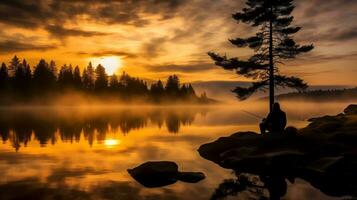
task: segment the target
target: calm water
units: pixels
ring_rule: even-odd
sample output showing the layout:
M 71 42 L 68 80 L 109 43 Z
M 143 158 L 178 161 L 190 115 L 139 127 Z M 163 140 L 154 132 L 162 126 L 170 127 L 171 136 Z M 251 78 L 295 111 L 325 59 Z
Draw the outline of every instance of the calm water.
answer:
M 25 196 L 29 199 L 171 199 L 209 199 L 215 188 L 226 179 L 235 177 L 230 170 L 226 170 L 200 157 L 196 150 L 202 144 L 212 141 L 221 136 L 227 136 L 235 132 L 249 130 L 257 131 L 259 119 L 251 114 L 264 116 L 266 112 L 265 108 L 266 104 L 246 103 L 233 106 L 201 107 L 112 107 L 90 108 L 86 107 L 78 108 L 63 107 L 57 108 L 26 108 L 0 109 L 0 137 L 2 141 L 0 145 L 0 199 L 10 199 L 15 196 L 20 198 Z M 206 175 L 206 179 L 196 184 L 184 183 L 180 182 L 162 188 L 150 189 L 145 188 L 133 180 L 126 171 L 144 162 L 154 160 L 164 160 L 175 161 L 179 166 L 180 170 L 191 171 L 203 171 Z M 288 115 L 289 125 L 302 127 L 307 124 L 306 119 L 317 116 L 328 114 L 333 115 L 341 112 L 349 103 L 281 103 Z M 285 199 L 335 199 L 325 195 L 302 180 L 298 180 L 295 184 L 290 184 Z M 241 195 L 239 199 L 244 199 L 248 196 Z

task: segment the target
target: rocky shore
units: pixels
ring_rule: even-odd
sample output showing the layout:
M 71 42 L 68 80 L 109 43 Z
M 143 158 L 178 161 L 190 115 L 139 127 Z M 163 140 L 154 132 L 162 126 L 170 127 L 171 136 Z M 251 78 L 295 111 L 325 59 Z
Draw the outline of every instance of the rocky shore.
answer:
M 259 176 L 271 194 L 280 197 L 284 195 L 284 186 L 286 188 L 285 180 L 289 180 L 292 184 L 298 178 L 303 179 L 326 194 L 332 196 L 343 196 L 356 197 L 357 195 L 357 125 L 357 105 L 349 105 L 342 113 L 335 116 L 326 116 L 315 118 L 309 120 L 310 124 L 306 127 L 299 130 L 295 128 L 291 127 L 286 128 L 285 133 L 277 135 L 268 134 L 263 135 L 252 132 L 239 132 L 227 137 L 222 137 L 213 142 L 202 145 L 198 150 L 201 156 L 219 165 L 224 168 L 233 169 L 237 175 L 247 173 Z M 279 180 L 277 194 L 274 194 L 274 187 L 265 180 Z M 230 190 L 225 189 L 226 192 Z

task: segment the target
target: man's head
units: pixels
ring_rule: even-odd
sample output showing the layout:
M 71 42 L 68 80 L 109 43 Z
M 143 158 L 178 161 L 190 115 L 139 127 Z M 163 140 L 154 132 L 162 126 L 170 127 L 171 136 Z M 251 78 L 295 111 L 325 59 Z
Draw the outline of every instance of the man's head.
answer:
M 278 103 L 274 103 L 273 106 L 273 112 L 275 112 L 280 111 L 280 104 Z

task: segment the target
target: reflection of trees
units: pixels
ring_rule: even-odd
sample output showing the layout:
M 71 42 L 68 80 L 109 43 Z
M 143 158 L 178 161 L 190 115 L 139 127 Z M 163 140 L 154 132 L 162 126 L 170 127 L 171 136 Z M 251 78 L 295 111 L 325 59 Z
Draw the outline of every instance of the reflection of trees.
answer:
M 189 125 L 194 121 L 195 117 L 198 113 L 205 113 L 200 109 L 193 109 L 185 110 L 157 108 L 157 109 L 152 108 L 150 109 L 123 109 L 112 111 L 94 111 L 89 113 L 73 110 L 63 113 L 50 109 L 32 111 L 28 110 L 24 111 L 2 110 L 0 116 L 0 136 L 3 142 L 10 141 L 16 150 L 20 148 L 21 144 L 26 146 L 31 139 L 36 140 L 42 145 L 49 143 L 55 144 L 57 140 L 68 142 L 78 142 L 82 136 L 91 145 L 97 140 L 104 140 L 108 132 L 128 134 L 129 132 L 146 127 L 149 123 L 157 126 L 160 128 L 165 125 L 169 133 L 178 133 L 182 125 Z
M 225 199 L 230 196 L 248 195 L 250 198 L 248 199 L 261 199 L 261 200 L 265 199 L 278 200 L 286 194 L 287 190 L 287 184 L 284 176 L 276 175 L 278 174 L 272 175 L 264 175 L 259 176 L 245 173 L 236 173 L 237 179 L 231 179 L 225 180 L 219 185 L 211 196 L 211 200 L 220 200 Z

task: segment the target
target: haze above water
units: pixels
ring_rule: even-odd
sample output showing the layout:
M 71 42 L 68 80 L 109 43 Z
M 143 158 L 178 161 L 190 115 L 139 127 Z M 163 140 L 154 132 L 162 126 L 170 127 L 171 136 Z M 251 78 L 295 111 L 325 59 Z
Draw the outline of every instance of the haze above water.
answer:
M 190 106 L 164 107 L 136 106 L 126 107 L 122 106 L 112 107 L 68 107 L 0 108 L 0 136 L 2 140 L 0 147 L 0 169 L 2 173 L 0 181 L 0 200 L 12 196 L 25 195 L 34 199 L 60 197 L 67 199 L 83 198 L 108 199 L 209 199 L 215 188 L 226 179 L 235 177 L 230 170 L 226 170 L 200 157 L 197 150 L 200 145 L 239 131 L 258 131 L 259 116 L 265 116 L 267 112 L 267 102 L 247 102 L 226 106 Z M 179 182 L 162 188 L 148 189 L 135 182 L 129 175 L 126 170 L 134 167 L 144 162 L 155 160 L 163 160 L 176 161 L 181 171 L 201 171 L 205 173 L 206 179 L 196 184 L 183 183 Z M 333 103 L 281 102 L 282 109 L 286 111 L 288 118 L 288 125 L 301 128 L 307 125 L 307 119 L 327 114 L 334 115 L 341 112 L 351 102 Z M 298 180 L 295 184 L 290 184 L 285 199 L 303 199 L 307 197 L 311 199 L 333 198 L 325 195 L 302 180 Z

